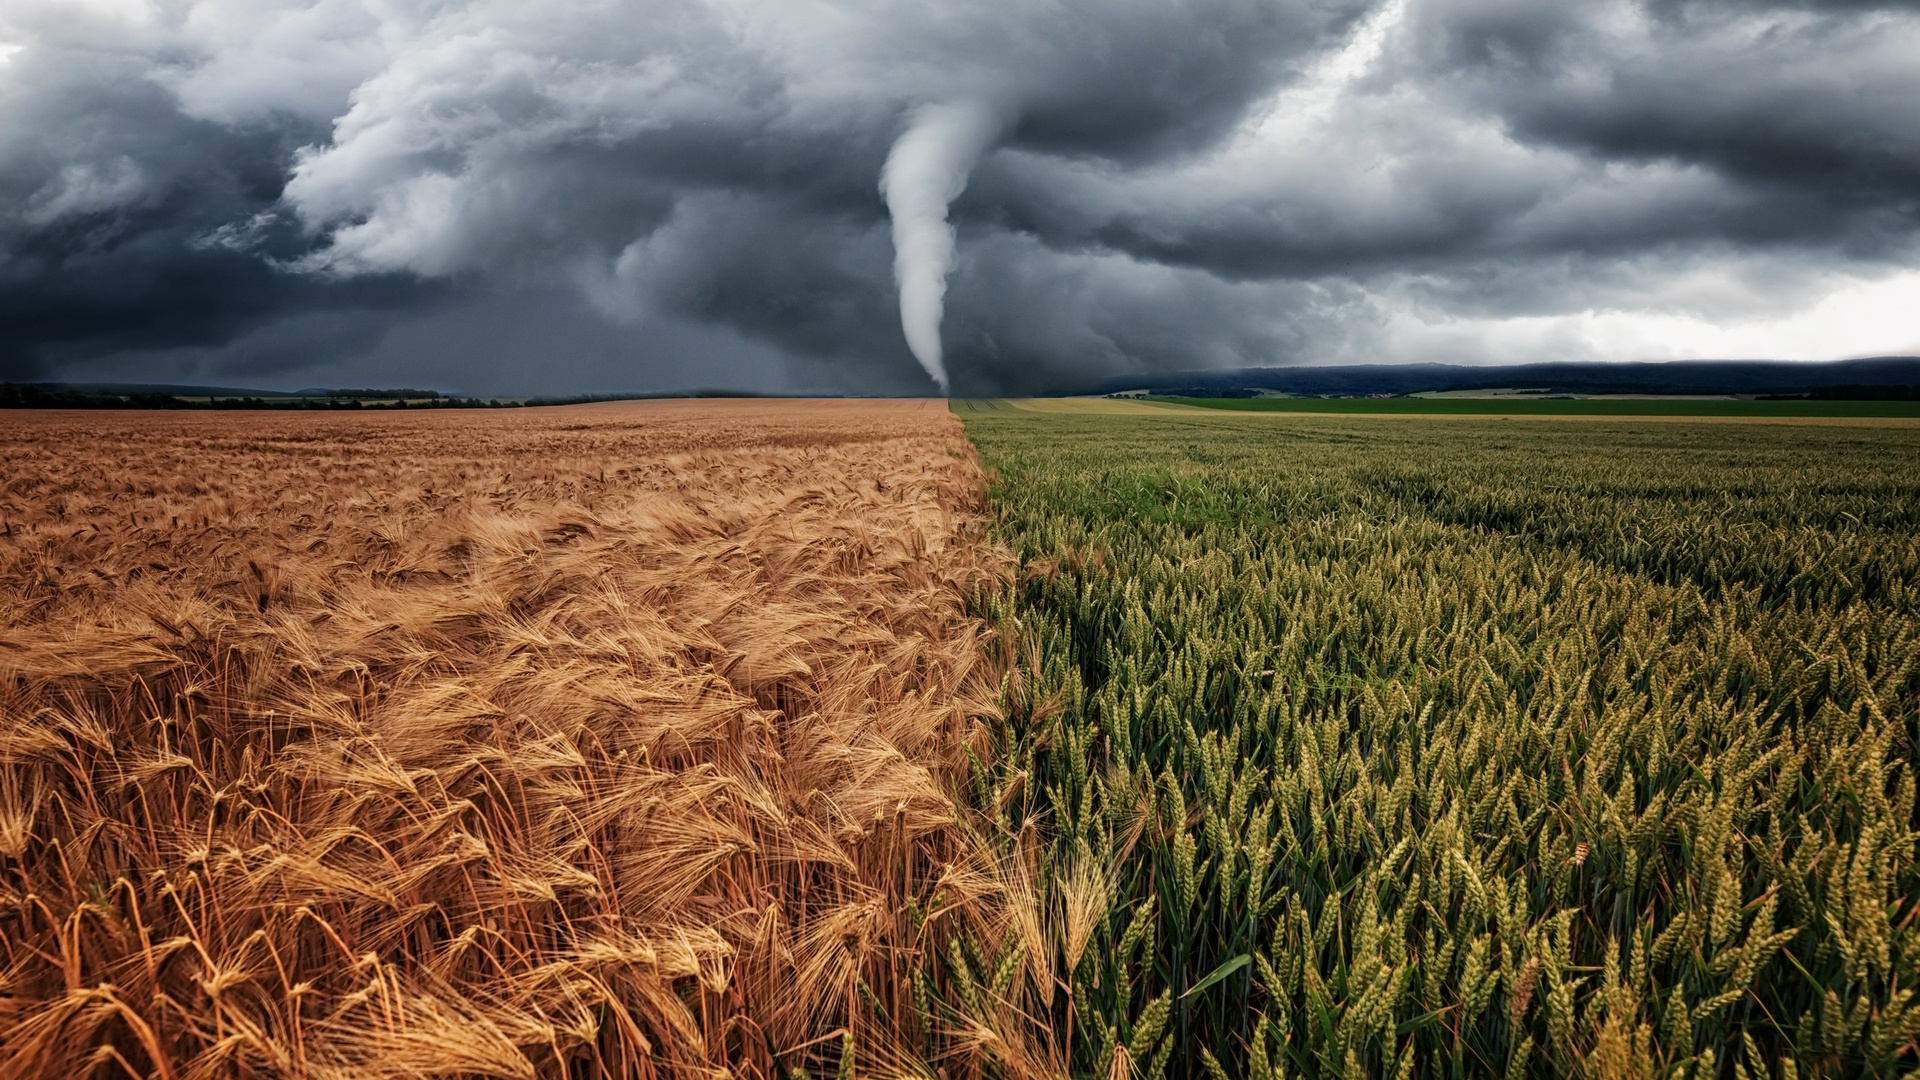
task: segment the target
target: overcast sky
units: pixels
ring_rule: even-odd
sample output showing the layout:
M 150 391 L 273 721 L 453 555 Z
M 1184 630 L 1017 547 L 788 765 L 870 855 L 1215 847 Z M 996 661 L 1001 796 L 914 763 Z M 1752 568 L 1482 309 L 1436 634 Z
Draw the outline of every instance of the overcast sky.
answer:
M 1920 352 L 1920 2 L 1722 0 L 7 0 L 0 4 L 0 378 L 195 382 L 266 387 L 420 385 L 492 394 L 703 388 L 921 393 L 947 373 L 957 393 L 1018 392 L 1137 371 L 1322 363 L 1835 357 Z

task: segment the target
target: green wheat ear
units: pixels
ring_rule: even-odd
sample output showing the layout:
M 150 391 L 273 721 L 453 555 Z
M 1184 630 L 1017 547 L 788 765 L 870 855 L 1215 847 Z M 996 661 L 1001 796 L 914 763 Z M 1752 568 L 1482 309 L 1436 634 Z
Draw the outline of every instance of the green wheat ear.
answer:
M 1217 414 L 1179 420 L 1006 414 L 969 416 L 967 429 L 994 475 L 998 539 L 1047 574 L 1007 594 L 1031 685 L 1057 688 L 1068 709 L 1043 725 L 1008 728 L 1002 759 L 1033 763 L 1023 816 L 1058 853 L 1110 865 L 1114 903 L 1071 1043 L 1058 1050 L 1075 1076 L 1165 1067 L 1169 1075 L 1702 1075 L 1895 1074 L 1918 1068 L 1920 947 L 1913 735 L 1920 719 L 1920 476 L 1888 463 L 1919 458 L 1920 435 L 1903 428 L 1796 428 L 1793 449 L 1765 427 L 1377 421 Z M 1064 1036 L 1067 1004 L 1026 1001 L 1041 1030 Z M 1146 1021 L 1163 1022 L 1157 1047 L 1137 1042 Z

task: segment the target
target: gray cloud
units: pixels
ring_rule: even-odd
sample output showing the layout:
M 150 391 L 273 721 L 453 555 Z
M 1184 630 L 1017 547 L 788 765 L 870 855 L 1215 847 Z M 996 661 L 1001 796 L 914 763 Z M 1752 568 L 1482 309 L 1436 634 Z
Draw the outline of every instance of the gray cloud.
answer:
M 916 107 L 968 101 L 1006 120 L 951 212 L 958 237 L 942 335 L 957 391 L 1035 390 L 1126 371 L 1319 361 L 1599 357 L 1688 348 L 1717 324 L 1773 318 L 1913 273 L 1920 225 L 1920 4 L 1604 0 L 1572 6 L 1505 0 L 619 0 L 592 4 L 329 0 L 20 0 L 0 16 L 0 110 L 0 377 L 204 377 L 253 383 L 422 382 L 497 393 L 721 386 L 922 392 L 931 387 L 902 338 L 881 166 Z
M 1920 25 L 1910 5 L 1671 2 L 1640 9 L 1617 2 L 1562 6 L 1550 20 L 1500 3 L 1463 4 L 1456 10 L 1423 9 L 1407 30 L 1422 42 L 1409 58 L 1417 75 L 1443 78 L 1463 101 L 1499 115 L 1518 136 L 1610 159 L 1696 163 L 1738 182 L 1815 198 L 1837 210 L 1868 208 L 1913 192 L 1920 181 L 1920 131 L 1911 120 L 1920 99 Z

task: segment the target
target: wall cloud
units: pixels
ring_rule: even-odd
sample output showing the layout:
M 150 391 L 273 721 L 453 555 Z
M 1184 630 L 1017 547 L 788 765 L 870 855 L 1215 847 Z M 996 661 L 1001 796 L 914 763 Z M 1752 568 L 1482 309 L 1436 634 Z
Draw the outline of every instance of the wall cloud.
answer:
M 0 9 L 0 378 L 134 379 L 286 386 L 417 381 L 488 393 L 730 387 L 786 391 L 991 393 L 1045 390 L 1127 372 L 1294 363 L 1837 355 L 1920 350 L 1920 4 L 1630 0 L 1565 5 L 1475 0 L 16 0 Z

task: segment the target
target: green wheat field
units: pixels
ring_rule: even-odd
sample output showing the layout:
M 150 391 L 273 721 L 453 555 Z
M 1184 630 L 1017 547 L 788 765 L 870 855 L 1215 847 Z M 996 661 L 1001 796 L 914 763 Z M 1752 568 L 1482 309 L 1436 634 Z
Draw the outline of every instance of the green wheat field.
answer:
M 1212 1077 L 1531 1076 L 1895 1076 L 1920 1065 L 1920 871 L 1916 871 L 1916 738 L 1920 721 L 1920 427 L 1266 416 L 1178 409 L 1155 415 L 1048 414 L 960 403 L 958 410 L 993 477 L 997 536 L 1020 560 L 1016 586 L 977 601 L 1011 657 L 995 751 L 975 770 L 974 798 L 1013 863 L 1034 855 L 1041 910 L 1065 928 L 1047 956 L 1030 955 L 1019 936 L 960 939 L 918 977 L 919 1004 L 935 1021 L 990 1030 L 1008 1009 L 1054 1034 L 1076 1076 Z

